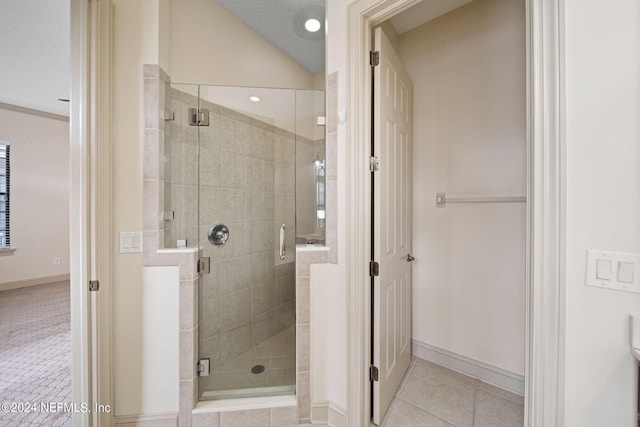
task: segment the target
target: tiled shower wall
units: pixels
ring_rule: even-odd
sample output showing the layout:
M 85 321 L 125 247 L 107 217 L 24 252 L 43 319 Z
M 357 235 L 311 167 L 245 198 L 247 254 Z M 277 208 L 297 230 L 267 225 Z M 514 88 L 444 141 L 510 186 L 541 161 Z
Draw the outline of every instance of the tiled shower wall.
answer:
M 211 273 L 202 277 L 200 295 L 200 357 L 210 357 L 212 369 L 232 359 L 295 323 L 295 251 L 295 177 L 296 143 L 295 135 L 237 112 L 200 99 L 200 109 L 209 109 L 209 126 L 188 126 L 187 109 L 198 107 L 198 98 L 182 90 L 178 86 L 167 89 L 167 110 L 174 112 L 175 119 L 166 123 L 166 151 L 165 207 L 175 212 L 175 219 L 167 224 L 165 246 L 175 246 L 177 239 L 187 239 L 189 246 L 196 246 L 199 220 L 201 256 L 211 258 Z M 222 222 L 231 230 L 227 245 L 213 246 L 206 240 L 209 226 Z M 281 261 L 278 252 L 280 224 L 286 224 L 288 251 L 285 261 Z M 200 139 L 200 195 L 198 216 L 198 188 L 197 146 L 198 130 Z M 217 377 L 199 378 L 205 391 L 208 383 L 215 387 Z
M 183 250 L 164 249 L 165 236 L 164 203 L 165 191 L 165 124 L 164 117 L 166 93 L 170 80 L 169 76 L 157 65 L 148 64 L 144 66 L 144 107 L 145 118 L 144 141 L 144 210 L 144 266 L 179 266 L 180 275 L 179 316 L 179 410 L 180 425 L 187 427 L 191 426 L 191 411 L 197 399 L 197 387 L 198 383 L 196 373 L 198 324 L 197 295 L 198 283 L 196 267 L 197 252 L 195 248 Z

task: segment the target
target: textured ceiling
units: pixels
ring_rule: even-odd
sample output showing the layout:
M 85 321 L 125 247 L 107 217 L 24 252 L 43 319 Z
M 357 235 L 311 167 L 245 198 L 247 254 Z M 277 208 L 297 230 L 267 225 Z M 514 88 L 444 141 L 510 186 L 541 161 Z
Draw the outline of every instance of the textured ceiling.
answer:
M 70 0 L 2 0 L 0 16 L 0 88 L 0 102 L 66 116 L 69 116 L 69 104 L 58 101 L 58 97 L 68 99 L 70 94 Z
M 325 0 L 215 0 L 222 6 L 300 64 L 310 72 L 315 74 L 324 70 L 325 49 L 324 42 Z M 323 28 L 314 33 L 307 32 L 304 28 L 304 21 L 310 17 L 315 17 L 323 23 Z

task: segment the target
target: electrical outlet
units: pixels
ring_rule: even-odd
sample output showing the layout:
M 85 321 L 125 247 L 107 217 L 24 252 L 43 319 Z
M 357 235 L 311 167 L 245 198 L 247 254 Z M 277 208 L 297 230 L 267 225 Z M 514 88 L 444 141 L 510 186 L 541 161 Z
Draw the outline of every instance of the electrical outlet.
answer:
M 53 265 L 61 265 L 61 258 L 59 257 L 54 257 L 53 260 Z

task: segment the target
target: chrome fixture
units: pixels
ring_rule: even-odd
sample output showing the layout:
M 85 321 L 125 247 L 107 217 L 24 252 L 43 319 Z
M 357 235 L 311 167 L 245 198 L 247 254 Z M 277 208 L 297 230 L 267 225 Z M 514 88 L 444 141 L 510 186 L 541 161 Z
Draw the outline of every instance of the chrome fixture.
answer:
M 203 358 L 198 361 L 197 368 L 197 375 L 200 376 L 209 376 L 210 374 L 210 358 Z
M 211 244 L 216 245 L 225 245 L 229 237 L 229 230 L 227 226 L 223 224 L 217 224 L 212 226 L 211 226 L 208 232 L 208 239 Z
M 206 275 L 210 274 L 210 257 L 202 257 L 197 260 L 196 266 L 197 268 L 197 272 L 202 275 Z
M 282 224 L 280 228 L 280 236 L 279 234 L 280 240 L 280 249 L 279 253 L 280 255 L 280 259 L 283 260 L 286 258 L 286 248 L 285 243 L 286 237 L 285 224 Z
M 436 193 L 436 206 L 442 208 L 440 207 L 445 207 L 447 203 L 522 203 L 526 202 L 526 197 L 510 197 L 512 196 L 504 197 L 447 197 L 445 193 Z
M 191 126 L 209 126 L 209 110 L 205 109 L 189 108 L 188 111 L 188 124 Z

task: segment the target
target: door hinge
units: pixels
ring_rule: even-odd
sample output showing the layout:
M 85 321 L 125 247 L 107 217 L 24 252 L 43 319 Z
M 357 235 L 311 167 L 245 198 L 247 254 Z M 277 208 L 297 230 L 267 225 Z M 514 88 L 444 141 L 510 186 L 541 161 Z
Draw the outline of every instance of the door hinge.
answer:
M 379 263 L 374 261 L 370 261 L 369 268 L 370 266 L 370 275 L 371 277 L 375 277 L 379 276 Z
M 374 51 L 376 52 L 371 51 L 370 54 L 370 64 L 371 66 L 375 66 L 379 65 L 379 51 Z
M 93 280 L 89 281 L 89 290 L 90 292 L 94 292 L 99 290 L 100 285 L 98 280 Z
M 197 264 L 197 272 L 203 275 L 209 274 L 210 272 L 210 258 L 208 257 L 202 257 L 198 259 Z
M 198 361 L 197 368 L 197 372 L 198 376 L 209 376 L 210 374 L 210 359 L 208 358 L 203 358 Z
M 370 368 L 370 381 L 379 381 L 379 371 L 378 367 L 371 365 Z
M 375 172 L 380 170 L 380 162 L 378 157 L 376 156 L 371 156 L 370 159 L 370 170 L 371 172 Z
M 189 108 L 188 111 L 188 124 L 191 126 L 209 126 L 209 110 L 205 109 Z

